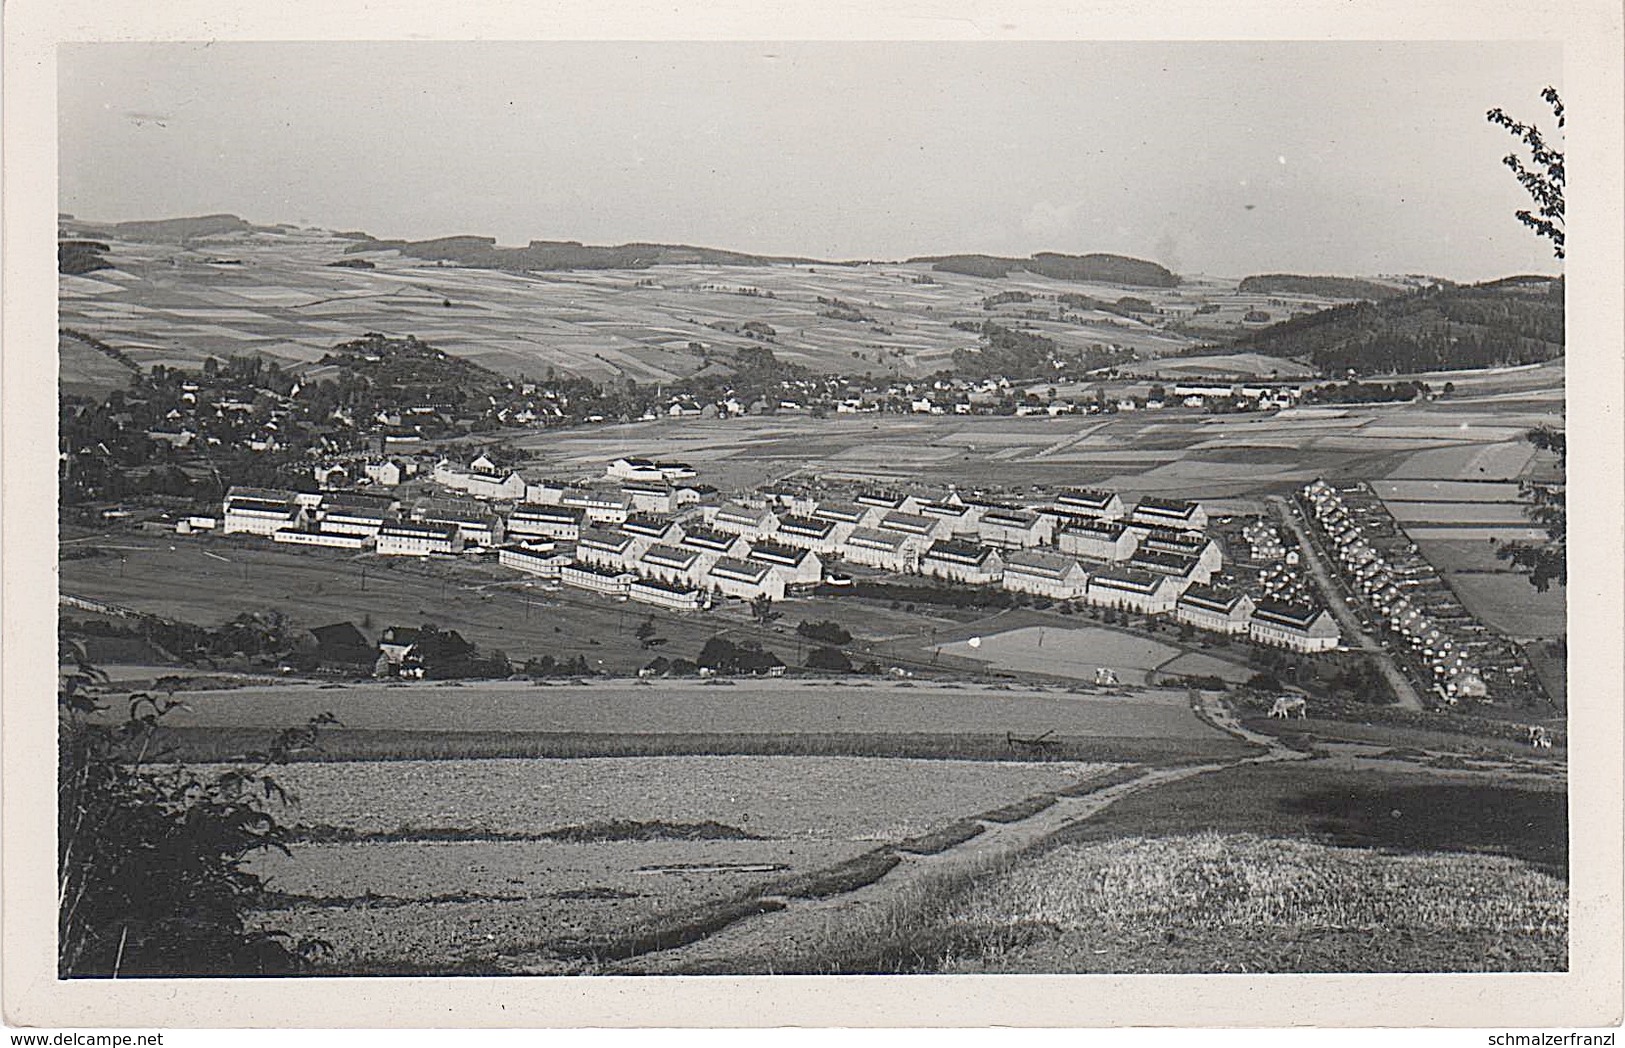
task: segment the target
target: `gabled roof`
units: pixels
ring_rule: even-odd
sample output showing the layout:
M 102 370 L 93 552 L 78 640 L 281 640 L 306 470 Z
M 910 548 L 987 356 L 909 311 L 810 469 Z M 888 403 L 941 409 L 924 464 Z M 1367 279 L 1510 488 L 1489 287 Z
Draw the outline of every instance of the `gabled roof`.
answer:
M 701 555 L 701 551 L 673 545 L 657 544 L 651 546 L 642 553 L 638 562 L 678 570 L 687 570 Z
M 666 518 L 645 516 L 632 516 L 618 526 L 625 532 L 647 537 L 660 538 L 670 533 L 675 522 Z
M 1158 514 L 1185 517 L 1192 516 L 1200 507 L 1199 502 L 1153 497 L 1141 497 L 1136 507 L 1136 512 L 1144 511 Z
M 894 532 L 886 532 L 869 528 L 857 528 L 845 539 L 845 545 L 864 548 L 876 549 L 889 552 L 897 552 L 904 548 L 910 536 Z
M 1090 577 L 1089 585 L 1092 590 L 1097 587 L 1147 595 L 1153 594 L 1166 583 L 1168 577 L 1150 572 L 1127 568 L 1101 570 Z
M 930 517 L 893 511 L 884 515 L 877 525 L 879 529 L 915 535 L 926 535 L 938 526 L 938 521 Z
M 995 552 L 992 548 L 973 543 L 969 543 L 952 540 L 939 540 L 932 543 L 923 555 L 924 559 L 944 561 L 953 563 L 980 566 L 994 556 Z
M 1163 574 L 1184 577 L 1192 573 L 1199 565 L 1197 558 L 1177 553 L 1146 549 L 1142 547 L 1136 551 L 1129 561 L 1130 567 L 1147 569 Z
M 510 521 L 529 521 L 559 523 L 573 523 L 580 524 L 584 518 L 584 512 L 579 509 L 561 506 L 539 505 L 525 504 L 514 508 L 509 517 Z
M 778 529 L 780 534 L 792 534 L 821 539 L 826 538 L 832 533 L 837 524 L 834 520 L 789 515 L 781 518 Z
M 1256 604 L 1253 616 L 1254 622 L 1262 622 L 1295 630 L 1306 630 L 1318 619 L 1327 613 L 1321 609 L 1308 606 L 1275 601 L 1261 601 Z
M 577 540 L 577 549 L 586 548 L 615 553 L 623 553 L 634 541 L 632 536 L 619 531 L 605 528 L 583 528 Z
M 799 567 L 812 554 L 806 549 L 770 542 L 760 542 L 753 545 L 747 553 L 747 559 L 791 567 Z
M 1057 506 L 1072 506 L 1103 510 L 1109 507 L 1112 502 L 1119 499 L 1118 493 L 1099 489 L 1065 489 L 1057 494 L 1055 500 Z
M 1197 585 L 1189 587 L 1179 599 L 1178 604 L 1182 607 L 1189 607 L 1218 614 L 1232 614 L 1247 598 L 1247 594 L 1218 587 Z
M 726 551 L 732 549 L 741 539 L 735 534 L 697 527 L 688 529 L 679 543 L 682 545 L 716 551 Z
M 820 503 L 814 511 L 813 516 L 838 522 L 853 523 L 863 519 L 870 509 L 853 502 L 830 501 Z
M 1085 535 L 1092 538 L 1114 541 L 1122 536 L 1128 529 L 1127 525 L 1119 521 L 1111 521 L 1092 518 L 1087 520 L 1074 520 L 1063 527 L 1063 534 Z
M 397 521 L 384 523 L 380 532 L 381 536 L 396 537 L 437 538 L 450 542 L 456 538 L 458 528 L 454 525 Z
M 1017 508 L 1001 508 L 986 509 L 981 517 L 981 522 L 995 526 L 1031 528 L 1037 525 L 1041 519 L 1038 513 Z
M 717 560 L 709 570 L 708 575 L 753 583 L 759 583 L 766 579 L 772 569 L 772 564 L 756 563 L 736 558 L 725 557 Z
M 1075 570 L 1081 570 L 1081 566 L 1076 559 L 1068 555 L 1037 550 L 1024 550 L 1009 552 L 1004 558 L 1006 573 L 1025 574 L 1049 578 L 1063 579 Z
M 716 515 L 717 520 L 726 519 L 733 522 L 755 524 L 771 513 L 766 508 L 754 508 L 738 503 L 728 503 L 718 508 Z

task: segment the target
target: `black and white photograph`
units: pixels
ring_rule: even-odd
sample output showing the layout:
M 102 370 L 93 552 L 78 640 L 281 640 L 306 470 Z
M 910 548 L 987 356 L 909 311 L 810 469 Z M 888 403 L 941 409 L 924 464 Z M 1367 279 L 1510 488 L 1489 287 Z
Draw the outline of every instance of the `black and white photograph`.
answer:
M 55 856 L 55 981 L 396 977 L 848 976 L 1566 975 L 1572 968 L 1571 704 L 1618 708 L 1619 680 L 1582 687 L 1570 629 L 1565 53 L 1560 40 L 217 40 L 64 41 L 55 48 L 56 228 L 56 367 L 54 496 L 57 666 Z

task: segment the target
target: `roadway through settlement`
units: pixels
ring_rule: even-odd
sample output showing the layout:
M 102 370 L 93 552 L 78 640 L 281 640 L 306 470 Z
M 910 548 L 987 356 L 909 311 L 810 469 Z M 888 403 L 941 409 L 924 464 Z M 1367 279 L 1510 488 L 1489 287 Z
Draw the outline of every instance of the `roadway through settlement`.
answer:
M 1343 598 L 1340 587 L 1294 508 L 1282 496 L 1268 496 L 1267 500 L 1278 516 L 1296 535 L 1300 548 L 1326 599 L 1329 608 L 1346 635 L 1355 638 L 1361 649 L 1369 654 L 1393 690 L 1400 706 L 1421 712 L 1425 707 L 1418 693 L 1410 681 L 1399 668 L 1390 654 L 1368 634 Z

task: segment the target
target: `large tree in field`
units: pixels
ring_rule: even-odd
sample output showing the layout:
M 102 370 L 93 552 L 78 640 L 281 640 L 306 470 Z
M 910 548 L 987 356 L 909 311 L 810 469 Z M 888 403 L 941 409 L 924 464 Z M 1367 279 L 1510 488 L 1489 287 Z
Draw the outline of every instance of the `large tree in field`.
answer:
M 1515 120 L 1498 107 L 1487 112 L 1489 122 L 1505 128 L 1529 150 L 1531 162 L 1527 163 L 1515 152 L 1502 159 L 1531 197 L 1535 209 L 1516 211 L 1516 217 L 1538 235 L 1551 241 L 1556 258 L 1565 258 L 1564 218 L 1565 154 L 1548 142 L 1537 126 Z M 1566 586 L 1566 515 L 1564 483 L 1524 483 L 1530 520 L 1544 529 L 1548 539 L 1542 543 L 1505 543 L 1498 554 L 1524 571 L 1537 591 L 1547 591 L 1553 582 Z M 1563 431 L 1542 427 L 1527 433 L 1526 438 L 1539 449 L 1556 454 L 1561 466 L 1566 466 L 1566 438 Z M 1564 107 L 1556 89 L 1548 86 L 1541 95 L 1551 108 L 1559 132 L 1564 128 Z

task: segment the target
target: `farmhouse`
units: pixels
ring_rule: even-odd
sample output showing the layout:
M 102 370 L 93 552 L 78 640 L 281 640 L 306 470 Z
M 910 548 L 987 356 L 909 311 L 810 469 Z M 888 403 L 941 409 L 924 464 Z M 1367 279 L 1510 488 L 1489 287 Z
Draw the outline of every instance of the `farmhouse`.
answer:
M 1130 518 L 1137 523 L 1183 530 L 1205 531 L 1208 523 L 1208 516 L 1204 507 L 1198 502 L 1146 497 L 1140 500 Z
M 352 622 L 345 621 L 311 628 L 309 632 L 314 640 L 316 657 L 324 664 L 372 668 L 379 651 Z
M 1057 494 L 1054 501 L 1055 508 L 1062 513 L 1111 520 L 1121 519 L 1125 513 L 1123 501 L 1117 493 L 1098 489 L 1067 489 Z
M 1100 570 L 1090 576 L 1085 597 L 1089 603 L 1105 607 L 1127 610 L 1145 614 L 1164 614 L 1173 612 L 1181 587 L 1172 577 L 1134 569 L 1113 567 Z
M 775 531 L 779 523 L 779 517 L 767 508 L 754 508 L 738 503 L 729 503 L 718 508 L 711 522 L 716 530 L 743 536 L 752 540 L 765 538 Z
M 1223 634 L 1236 635 L 1247 634 L 1255 605 L 1253 599 L 1244 593 L 1202 585 L 1189 587 L 1179 598 L 1175 610 L 1175 618 L 1196 628 Z
M 434 553 L 451 554 L 460 551 L 462 543 L 459 530 L 455 525 L 402 522 L 386 523 L 377 534 L 377 552 L 381 555 L 426 556 Z
M 293 492 L 289 491 L 235 486 L 229 489 L 223 503 L 223 521 L 222 532 L 226 534 L 243 533 L 269 536 L 282 529 L 297 526 L 302 519 L 302 510 Z
M 952 540 L 939 540 L 932 543 L 921 556 L 919 570 L 921 574 L 967 584 L 980 585 L 992 584 L 1000 581 L 1004 572 L 1004 561 L 996 550 L 979 544 Z
M 1010 591 L 1032 594 L 1053 599 L 1067 600 L 1085 597 L 1089 575 L 1075 557 L 1057 553 L 1034 550 L 1022 550 L 1009 552 L 1004 559 L 1003 588 Z
M 632 573 L 608 568 L 598 568 L 578 562 L 565 565 L 560 570 L 560 581 L 565 585 L 613 596 L 627 596 L 631 583 L 638 577 Z
M 1317 652 L 1335 649 L 1340 641 L 1340 631 L 1329 613 L 1324 610 L 1306 606 L 1269 601 L 1261 601 L 1256 605 L 1250 623 L 1249 632 L 1252 638 L 1260 643 L 1283 647 L 1300 652 Z
M 386 628 L 380 636 L 378 650 L 383 659 L 389 666 L 396 667 L 400 666 L 412 652 L 421 636 L 421 631 L 415 628 L 392 626 Z
M 895 572 L 909 572 L 914 570 L 923 544 L 918 538 L 893 532 L 887 532 L 866 528 L 857 528 L 851 532 L 841 546 L 840 552 L 842 559 L 858 564 Z
M 751 600 L 766 596 L 775 601 L 784 599 L 786 582 L 775 565 L 729 557 L 716 560 L 707 573 L 706 577 L 711 586 L 726 596 L 731 596 Z
M 644 550 L 637 562 L 638 571 L 643 576 L 682 586 L 699 586 L 703 581 L 706 573 L 719 557 L 699 550 L 670 545 L 653 545 Z
M 699 589 L 683 585 L 674 585 L 650 579 L 640 579 L 629 583 L 628 594 L 631 600 L 673 610 L 686 611 L 701 610 L 705 597 Z
M 772 542 L 758 542 L 751 547 L 745 559 L 749 561 L 766 564 L 777 568 L 787 588 L 817 586 L 823 579 L 823 566 L 821 558 L 817 554 L 806 549 Z
M 562 568 L 572 561 L 569 555 L 557 552 L 550 548 L 541 549 L 510 545 L 501 547 L 498 554 L 498 564 L 547 579 L 559 579 Z
M 853 526 L 821 518 L 790 515 L 782 518 L 774 535 L 775 541 L 787 545 L 814 551 L 822 555 L 834 555 L 838 550 L 841 543 L 850 533 Z
M 507 519 L 506 533 L 509 538 L 542 538 L 572 541 L 578 538 L 585 516 L 583 511 L 559 506 L 542 506 L 522 505 L 515 508 Z

